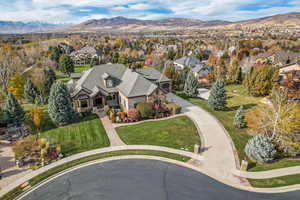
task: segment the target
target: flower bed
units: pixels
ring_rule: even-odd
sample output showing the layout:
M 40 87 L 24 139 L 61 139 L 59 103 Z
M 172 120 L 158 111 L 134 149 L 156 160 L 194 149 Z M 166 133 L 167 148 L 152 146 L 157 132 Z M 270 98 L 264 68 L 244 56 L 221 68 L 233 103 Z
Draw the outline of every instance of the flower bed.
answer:
M 130 109 L 126 112 L 120 111 L 120 112 L 117 110 L 112 108 L 107 111 L 107 115 L 112 122 L 115 123 L 128 123 L 137 122 L 142 120 L 153 119 L 157 119 L 169 117 L 169 116 L 179 114 L 181 111 L 181 106 L 177 104 L 173 103 L 156 103 L 142 102 L 137 104 L 136 108 L 132 108 Z

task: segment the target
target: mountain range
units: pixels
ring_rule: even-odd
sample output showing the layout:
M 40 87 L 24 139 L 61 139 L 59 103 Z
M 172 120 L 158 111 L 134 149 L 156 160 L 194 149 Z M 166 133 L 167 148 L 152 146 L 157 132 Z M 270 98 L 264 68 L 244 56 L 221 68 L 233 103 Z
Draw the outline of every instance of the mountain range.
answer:
M 34 22 L 25 22 L 15 21 L 17 22 L 11 21 L 0 21 L 0 32 L 1 34 L 14 33 L 30 33 L 47 31 L 56 29 L 58 28 L 63 26 L 54 24 L 39 22 L 38 21 Z
M 10 22 L 0 21 L 0 33 L 17 33 L 40 32 L 66 32 L 70 33 L 79 32 L 97 32 L 104 31 L 111 32 L 109 31 L 120 32 L 137 32 L 164 31 L 187 30 L 194 30 L 206 28 L 234 28 L 242 26 L 243 27 L 269 27 L 280 26 L 299 27 L 300 21 L 300 12 L 295 12 L 291 13 L 281 14 L 262 18 L 234 22 L 218 20 L 208 21 L 204 21 L 196 19 L 172 18 L 157 20 L 143 20 L 120 17 L 97 19 L 89 20 L 76 25 L 67 26 L 65 25 L 59 25 L 37 22 L 30 22 L 26 23 L 22 22 Z

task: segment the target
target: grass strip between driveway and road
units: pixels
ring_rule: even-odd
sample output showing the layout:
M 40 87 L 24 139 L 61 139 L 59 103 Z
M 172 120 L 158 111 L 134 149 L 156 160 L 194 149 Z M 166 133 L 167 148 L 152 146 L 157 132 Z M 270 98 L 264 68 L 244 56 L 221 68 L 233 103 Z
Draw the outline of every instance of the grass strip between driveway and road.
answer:
M 171 159 L 176 160 L 183 162 L 187 162 L 190 158 L 188 157 L 175 154 L 166 152 L 147 150 L 122 150 L 120 151 L 116 151 L 98 154 L 89 156 L 76 160 L 69 162 L 53 168 L 33 178 L 28 181 L 31 186 L 33 186 L 50 177 L 54 175 L 63 171 L 81 164 L 96 160 L 102 159 L 110 157 L 120 156 L 127 155 L 140 155 L 157 156 Z M 21 186 L 19 186 L 14 189 L 3 196 L 0 200 L 12 200 L 19 196 L 19 195 L 23 193 Z
M 262 188 L 266 188 L 281 187 L 293 185 L 298 184 L 300 183 L 300 174 L 293 174 L 295 175 L 291 175 L 279 177 L 266 179 L 248 179 L 248 180 L 253 187 Z

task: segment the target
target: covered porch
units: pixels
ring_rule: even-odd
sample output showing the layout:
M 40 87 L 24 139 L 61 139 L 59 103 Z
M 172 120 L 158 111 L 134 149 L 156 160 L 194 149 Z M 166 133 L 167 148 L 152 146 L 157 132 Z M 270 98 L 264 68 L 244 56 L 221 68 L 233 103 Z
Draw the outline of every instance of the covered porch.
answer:
M 75 111 L 78 112 L 90 112 L 96 109 L 98 110 L 104 108 L 104 106 L 115 107 L 119 106 L 119 98 L 117 93 L 113 93 L 105 95 L 100 93 L 92 97 L 88 95 L 84 94 L 85 95 L 79 95 L 77 98 L 73 99 L 73 106 Z

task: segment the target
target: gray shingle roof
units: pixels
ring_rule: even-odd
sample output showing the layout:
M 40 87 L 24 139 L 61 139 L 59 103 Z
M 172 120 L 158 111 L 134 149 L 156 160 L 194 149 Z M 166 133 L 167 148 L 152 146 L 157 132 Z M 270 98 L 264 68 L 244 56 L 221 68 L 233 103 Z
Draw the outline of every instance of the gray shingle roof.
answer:
M 82 76 L 76 84 L 75 89 L 72 95 L 76 95 L 80 90 L 84 89 L 85 91 L 89 91 L 90 95 L 94 95 L 97 93 L 98 89 L 110 93 L 119 91 L 127 97 L 133 97 L 149 95 L 154 92 L 154 91 L 158 86 L 153 83 L 161 77 L 161 73 L 153 69 L 149 69 L 134 71 L 120 64 L 108 64 L 96 66 L 84 72 Z M 112 79 L 114 83 L 114 87 L 107 88 L 104 81 L 104 78 L 108 78 Z M 162 81 L 170 81 L 167 77 L 163 76 Z M 149 81 L 153 79 L 153 82 Z
M 164 82 L 169 81 L 171 80 L 164 75 L 162 77 L 162 74 L 157 70 L 153 68 L 142 68 L 140 69 L 136 69 L 137 72 L 147 79 L 153 81 L 157 82 L 158 81 Z
M 122 81 L 120 85 L 116 87 L 127 97 L 134 97 L 139 96 L 150 95 L 157 87 L 157 86 L 139 74 L 130 70 L 131 69 L 126 69 L 126 70 L 122 78 Z
M 199 59 L 198 59 L 194 56 L 187 56 L 183 57 L 179 59 L 174 61 L 174 63 L 179 63 L 177 64 L 183 65 L 188 67 L 192 67 L 196 66 L 196 65 L 201 63 Z
M 192 70 L 194 72 L 199 74 L 197 75 L 204 76 L 208 75 L 209 72 L 212 68 L 213 67 L 209 65 L 204 63 L 199 63 L 201 64 L 198 64 L 190 70 Z

